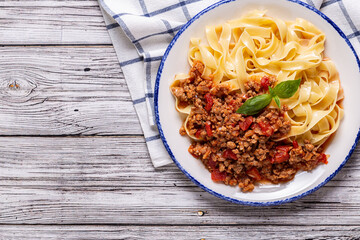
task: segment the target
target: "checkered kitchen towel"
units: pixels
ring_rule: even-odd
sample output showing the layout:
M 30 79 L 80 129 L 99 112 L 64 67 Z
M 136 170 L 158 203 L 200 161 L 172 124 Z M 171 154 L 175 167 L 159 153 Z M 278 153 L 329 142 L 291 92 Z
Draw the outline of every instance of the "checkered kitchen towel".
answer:
M 153 102 L 154 92 L 154 84 L 158 68 L 162 57 L 168 45 L 178 30 L 192 17 L 205 8 L 219 1 L 220 0 L 99 0 L 105 21 L 127 83 L 132 99 L 135 108 L 142 127 L 147 145 L 154 167 L 158 167 L 166 165 L 172 162 L 161 141 L 154 119 L 154 106 Z M 320 10 L 334 21 L 344 32 L 350 40 L 357 52 L 360 53 L 360 0 L 301 0 L 304 2 Z

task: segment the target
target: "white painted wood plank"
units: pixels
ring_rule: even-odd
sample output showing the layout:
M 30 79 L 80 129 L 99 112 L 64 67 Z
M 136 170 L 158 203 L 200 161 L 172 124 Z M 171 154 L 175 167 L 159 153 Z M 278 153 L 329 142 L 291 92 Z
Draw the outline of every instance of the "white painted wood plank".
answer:
M 140 126 L 128 92 L 127 87 L 113 48 L 109 47 L 91 47 L 87 48 L 77 47 L 6 47 L 0 48 L 0 135 L 52 135 L 87 134 L 106 135 L 131 134 L 142 134 Z
M 97 191 L 137 187 L 185 187 L 194 186 L 178 169 L 174 164 L 155 170 L 151 163 L 143 137 L 83 137 L 79 138 L 43 137 L 0 137 L 0 146 L 7 146 L 0 149 L 0 181 L 3 186 L 8 185 L 12 186 L 21 183 L 21 186 L 38 186 L 42 189 L 48 189 L 92 191 Z M 360 187 L 360 162 L 356 160 L 360 158 L 360 147 L 358 147 L 350 161 L 346 164 L 337 177 L 327 184 L 328 187 L 349 188 L 355 189 Z
M 23 44 L 27 45 L 36 44 L 112 44 L 106 29 L 102 15 L 96 0 L 87 0 L 83 1 L 73 0 L 68 1 L 50 0 L 36 0 L 18 1 L 11 0 L 0 2 L 0 37 L 0 45 L 15 44 Z
M 146 187 L 136 187 L 126 188 L 114 187 L 113 189 L 97 191 L 57 190 L 42 189 L 37 186 L 30 187 L 24 186 L 0 187 L 1 198 L 0 219 L 0 224 L 116 224 L 139 225 L 174 225 L 191 224 L 202 225 L 206 224 L 217 225 L 301 225 L 305 226 L 328 225 L 358 225 L 360 221 L 359 213 L 360 209 L 358 202 L 359 196 L 354 188 L 323 188 L 317 192 L 299 201 L 281 206 L 260 208 L 240 206 L 225 202 L 207 194 L 198 188 L 180 187 L 176 188 Z M 206 212 L 204 216 L 198 217 L 198 210 Z
M 143 139 L 139 137 L 127 137 L 37 138 L 1 137 L 0 146 L 6 146 L 0 153 L 1 158 L 0 183 L 0 224 L 114 224 L 153 225 L 205 224 L 220 225 L 249 225 L 253 224 L 272 225 L 312 226 L 329 225 L 358 225 L 360 221 L 360 170 L 358 161 L 360 152 L 358 147 L 353 157 L 337 177 L 327 185 L 316 192 L 298 201 L 280 206 L 260 208 L 235 205 L 219 199 L 203 191 L 192 183 L 174 166 L 164 168 L 160 170 L 154 170 L 148 157 Z M 196 213 L 201 209 L 206 214 L 201 217 Z
M 248 226 L 243 226 L 150 226 L 0 226 L 0 238 L 9 240 L 14 239 L 23 239 L 21 240 L 35 239 L 39 240 L 60 239 L 74 240 L 81 239 L 93 240 L 98 239 L 108 240 L 113 239 L 144 240 L 154 239 L 161 240 L 178 239 L 176 240 L 201 239 L 209 240 L 214 239 L 222 239 L 231 240 L 246 239 L 250 240 L 255 239 L 300 240 L 300 239 L 325 240 L 355 240 L 360 238 L 360 229 L 359 225 L 355 226 L 311 226 L 306 229 L 302 226 L 293 226 L 290 228 L 287 226 Z
M 0 225 L 0 239 L 118 239 L 194 239 L 239 239 L 239 237 L 273 239 L 359 239 L 360 182 L 359 147 L 350 161 L 335 179 L 315 193 L 299 201 L 281 206 L 264 208 L 243 207 L 220 200 L 203 191 L 190 182 L 174 165 L 155 171 L 150 163 L 143 137 L 102 137 L 64 138 L 48 137 L 37 138 L 1 137 L 0 142 L 0 179 L 0 224 L 124 224 L 124 226 L 16 226 Z M 142 134 L 125 84 L 112 48 L 54 48 L 0 48 L 0 61 L 0 135 L 45 135 L 92 134 L 103 135 Z M 8 1 L 0 2 L 0 36 L 0 45 L 65 44 L 111 44 L 96 0 L 80 1 Z M 174 226 L 187 224 L 206 225 L 212 226 Z M 8 87 L 16 81 L 20 88 Z M 201 217 L 196 214 L 199 209 L 206 214 Z

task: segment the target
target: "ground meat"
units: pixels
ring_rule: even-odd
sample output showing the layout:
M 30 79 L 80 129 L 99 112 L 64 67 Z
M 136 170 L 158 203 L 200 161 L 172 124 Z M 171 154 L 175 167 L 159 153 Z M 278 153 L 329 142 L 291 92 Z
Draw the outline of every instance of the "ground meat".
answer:
M 237 185 L 245 192 L 254 190 L 256 182 L 267 181 L 274 183 L 286 182 L 293 179 L 298 169 L 307 171 L 313 169 L 321 163 L 326 161 L 326 156 L 318 149 L 308 142 L 301 146 L 296 142 L 277 141 L 289 133 L 291 128 L 290 122 L 284 118 L 284 112 L 288 110 L 284 105 L 282 109 L 266 108 L 256 116 L 247 116 L 235 112 L 248 98 L 268 92 L 268 86 L 274 87 L 277 79 L 273 76 L 254 77 L 245 84 L 246 93 L 241 93 L 237 91 L 232 91 L 225 85 L 218 85 L 212 88 L 212 79 L 203 77 L 204 65 L 200 62 L 195 62 L 190 71 L 189 78 L 181 81 L 178 85 L 171 88 L 172 93 L 186 106 L 193 105 L 186 126 L 190 135 L 198 140 L 193 141 L 188 150 L 194 157 L 202 161 L 211 174 L 212 180 L 229 185 Z M 185 135 L 185 127 L 180 128 L 180 134 Z
M 181 126 L 180 131 L 179 129 L 179 134 L 183 136 L 186 135 L 186 131 L 184 126 Z

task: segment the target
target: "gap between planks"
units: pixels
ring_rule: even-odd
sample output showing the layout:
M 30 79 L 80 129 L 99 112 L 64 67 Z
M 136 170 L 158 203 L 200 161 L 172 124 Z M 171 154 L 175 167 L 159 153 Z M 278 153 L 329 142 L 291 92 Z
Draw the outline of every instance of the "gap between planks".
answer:
M 34 227 L 38 226 L 40 227 L 63 226 L 72 227 L 70 226 L 89 227 L 118 227 L 127 226 L 150 227 L 148 228 L 155 227 L 162 227 L 166 228 L 175 227 L 215 227 L 219 226 L 226 227 L 254 227 L 254 224 L 238 223 L 231 224 L 225 223 L 217 223 L 211 224 L 205 223 L 197 224 L 199 223 L 191 224 L 170 224 L 166 223 L 162 224 L 148 224 L 134 223 L 130 224 L 126 223 L 111 223 L 101 224 L 93 223 L 95 224 L 87 223 L 73 223 L 69 224 L 67 223 L 53 224 L 41 223 L 31 224 L 25 223 L 21 224 L 5 223 L 0 223 L 0 227 L 5 226 L 10 226 L 8 227 L 15 226 L 13 227 L 21 226 Z M 309 224 L 282 224 L 270 223 L 268 224 L 260 223 L 255 225 L 258 227 L 267 227 L 271 226 L 276 227 L 288 226 L 297 227 L 309 227 Z M 314 224 L 310 224 L 315 227 L 342 227 L 337 224 Z M 358 230 L 360 233 L 360 224 L 346 224 L 346 227 L 352 227 L 359 228 Z

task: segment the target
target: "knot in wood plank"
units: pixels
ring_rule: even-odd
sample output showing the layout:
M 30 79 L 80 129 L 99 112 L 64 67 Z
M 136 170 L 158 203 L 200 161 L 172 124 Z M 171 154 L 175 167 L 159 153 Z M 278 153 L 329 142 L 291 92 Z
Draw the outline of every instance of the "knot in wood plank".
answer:
M 0 97 L 4 100 L 11 102 L 25 102 L 35 95 L 35 90 L 37 87 L 37 80 L 35 79 L 44 78 L 37 74 L 27 71 L 17 70 L 19 71 L 14 71 L 0 70 Z

